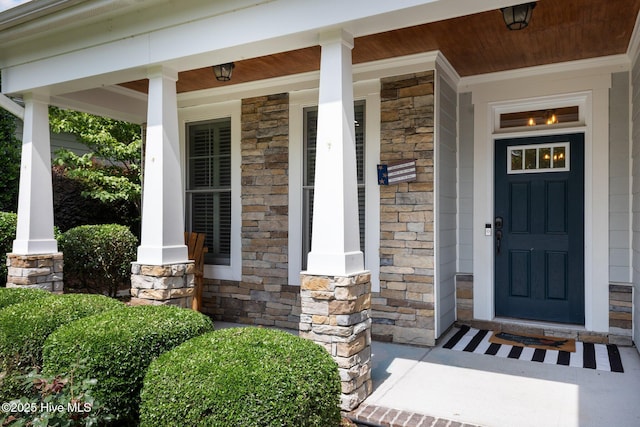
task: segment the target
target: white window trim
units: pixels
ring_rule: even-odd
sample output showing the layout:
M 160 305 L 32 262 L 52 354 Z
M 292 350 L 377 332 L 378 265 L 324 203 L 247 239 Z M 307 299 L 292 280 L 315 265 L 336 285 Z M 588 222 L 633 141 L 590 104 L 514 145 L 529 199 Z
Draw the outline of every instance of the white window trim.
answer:
M 376 167 L 380 157 L 380 83 L 378 79 L 354 84 L 354 101 L 365 100 L 366 129 L 365 166 L 365 267 L 371 274 L 372 291 L 377 292 L 380 287 L 380 259 L 379 255 L 380 225 L 379 187 L 377 181 Z M 302 225 L 303 201 L 302 180 L 303 172 L 304 108 L 318 106 L 318 89 L 314 89 L 290 93 L 289 188 L 289 209 L 288 280 L 290 285 L 299 286 L 302 267 Z
M 211 105 L 206 105 L 195 108 L 184 108 L 179 110 L 181 158 L 184 176 L 183 183 L 187 183 L 186 136 L 186 130 L 189 123 L 227 118 L 231 118 L 231 234 L 230 265 L 216 265 L 204 264 L 204 277 L 210 279 L 241 281 L 242 277 L 241 216 L 242 207 L 241 202 L 241 101 L 237 100 Z M 184 184 L 183 192 L 186 192 L 186 184 Z

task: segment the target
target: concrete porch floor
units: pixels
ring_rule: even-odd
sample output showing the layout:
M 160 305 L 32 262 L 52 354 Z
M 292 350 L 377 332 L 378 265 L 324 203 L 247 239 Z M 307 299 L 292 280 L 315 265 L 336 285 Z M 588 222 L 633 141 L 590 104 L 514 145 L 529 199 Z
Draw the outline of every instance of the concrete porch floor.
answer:
M 501 427 L 603 427 L 640 427 L 640 355 L 635 347 L 619 347 L 625 373 L 616 373 L 467 353 L 441 348 L 456 330 L 452 330 L 435 348 L 425 348 L 378 342 L 372 342 L 372 372 L 374 391 L 359 408 L 351 413 L 352 418 L 375 425 L 398 427 L 413 426 L 461 427 L 466 426 Z M 216 329 L 243 325 L 215 321 Z
M 455 329 L 435 348 L 420 348 L 402 345 L 376 342 L 372 344 L 372 354 L 374 392 L 353 414 L 372 412 L 366 406 L 392 409 L 431 416 L 435 420 L 431 425 L 453 426 L 476 425 L 490 427 L 600 427 L 605 426 L 628 427 L 640 426 L 640 356 L 635 347 L 619 347 L 625 373 L 616 373 L 467 353 L 442 348 Z M 421 425 L 412 421 L 418 419 L 415 414 L 410 422 L 406 416 L 390 410 L 396 420 L 395 424 L 380 418 L 372 424 L 403 426 Z M 385 412 L 378 408 L 373 418 L 379 417 Z

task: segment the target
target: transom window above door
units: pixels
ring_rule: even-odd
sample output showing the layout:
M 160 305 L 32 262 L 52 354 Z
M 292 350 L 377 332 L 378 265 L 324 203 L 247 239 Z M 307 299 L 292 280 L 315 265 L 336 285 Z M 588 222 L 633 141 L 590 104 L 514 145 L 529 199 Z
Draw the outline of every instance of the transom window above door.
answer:
M 510 146 L 507 150 L 507 174 L 533 173 L 565 172 L 570 170 L 569 154 L 570 153 L 568 141 L 563 143 L 543 144 L 520 146 Z
M 505 113 L 499 114 L 499 128 L 502 129 L 526 127 L 543 127 L 561 124 L 578 123 L 580 119 L 580 115 L 579 106 L 563 107 Z

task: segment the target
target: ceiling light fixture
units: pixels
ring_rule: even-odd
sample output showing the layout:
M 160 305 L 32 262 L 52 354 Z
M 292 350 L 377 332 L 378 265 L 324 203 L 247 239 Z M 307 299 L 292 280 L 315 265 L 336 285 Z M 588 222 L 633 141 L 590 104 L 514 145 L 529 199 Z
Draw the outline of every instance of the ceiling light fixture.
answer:
M 235 64 L 233 62 L 229 63 L 215 65 L 213 66 L 213 70 L 216 78 L 219 81 L 227 81 L 231 80 L 233 69 L 235 68 Z
M 501 8 L 501 10 L 505 24 L 511 30 L 520 30 L 526 28 L 528 25 L 532 15 L 532 11 L 536 5 L 535 1 L 524 4 Z

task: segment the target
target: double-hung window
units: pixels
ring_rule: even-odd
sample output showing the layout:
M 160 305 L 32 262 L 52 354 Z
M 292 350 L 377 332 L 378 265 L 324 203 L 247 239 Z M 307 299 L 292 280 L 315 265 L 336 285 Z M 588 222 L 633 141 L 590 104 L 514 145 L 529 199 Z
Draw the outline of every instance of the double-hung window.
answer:
M 227 118 L 203 122 L 192 123 L 187 125 L 187 155 L 188 173 L 186 194 L 187 214 L 187 229 L 194 232 L 205 233 L 206 237 L 205 246 L 209 249 L 205 256 L 205 264 L 230 265 L 231 251 L 231 120 Z
M 315 168 L 318 111 L 317 107 L 307 107 L 303 113 L 304 118 L 303 177 L 303 215 L 302 224 L 303 228 L 302 239 L 302 267 L 304 271 L 307 267 L 307 257 L 311 249 L 311 241 L 313 214 L 313 204 Z M 360 242 L 360 250 L 364 252 L 365 232 L 365 177 L 364 173 L 365 145 L 365 101 L 359 101 L 354 104 L 357 171 Z

